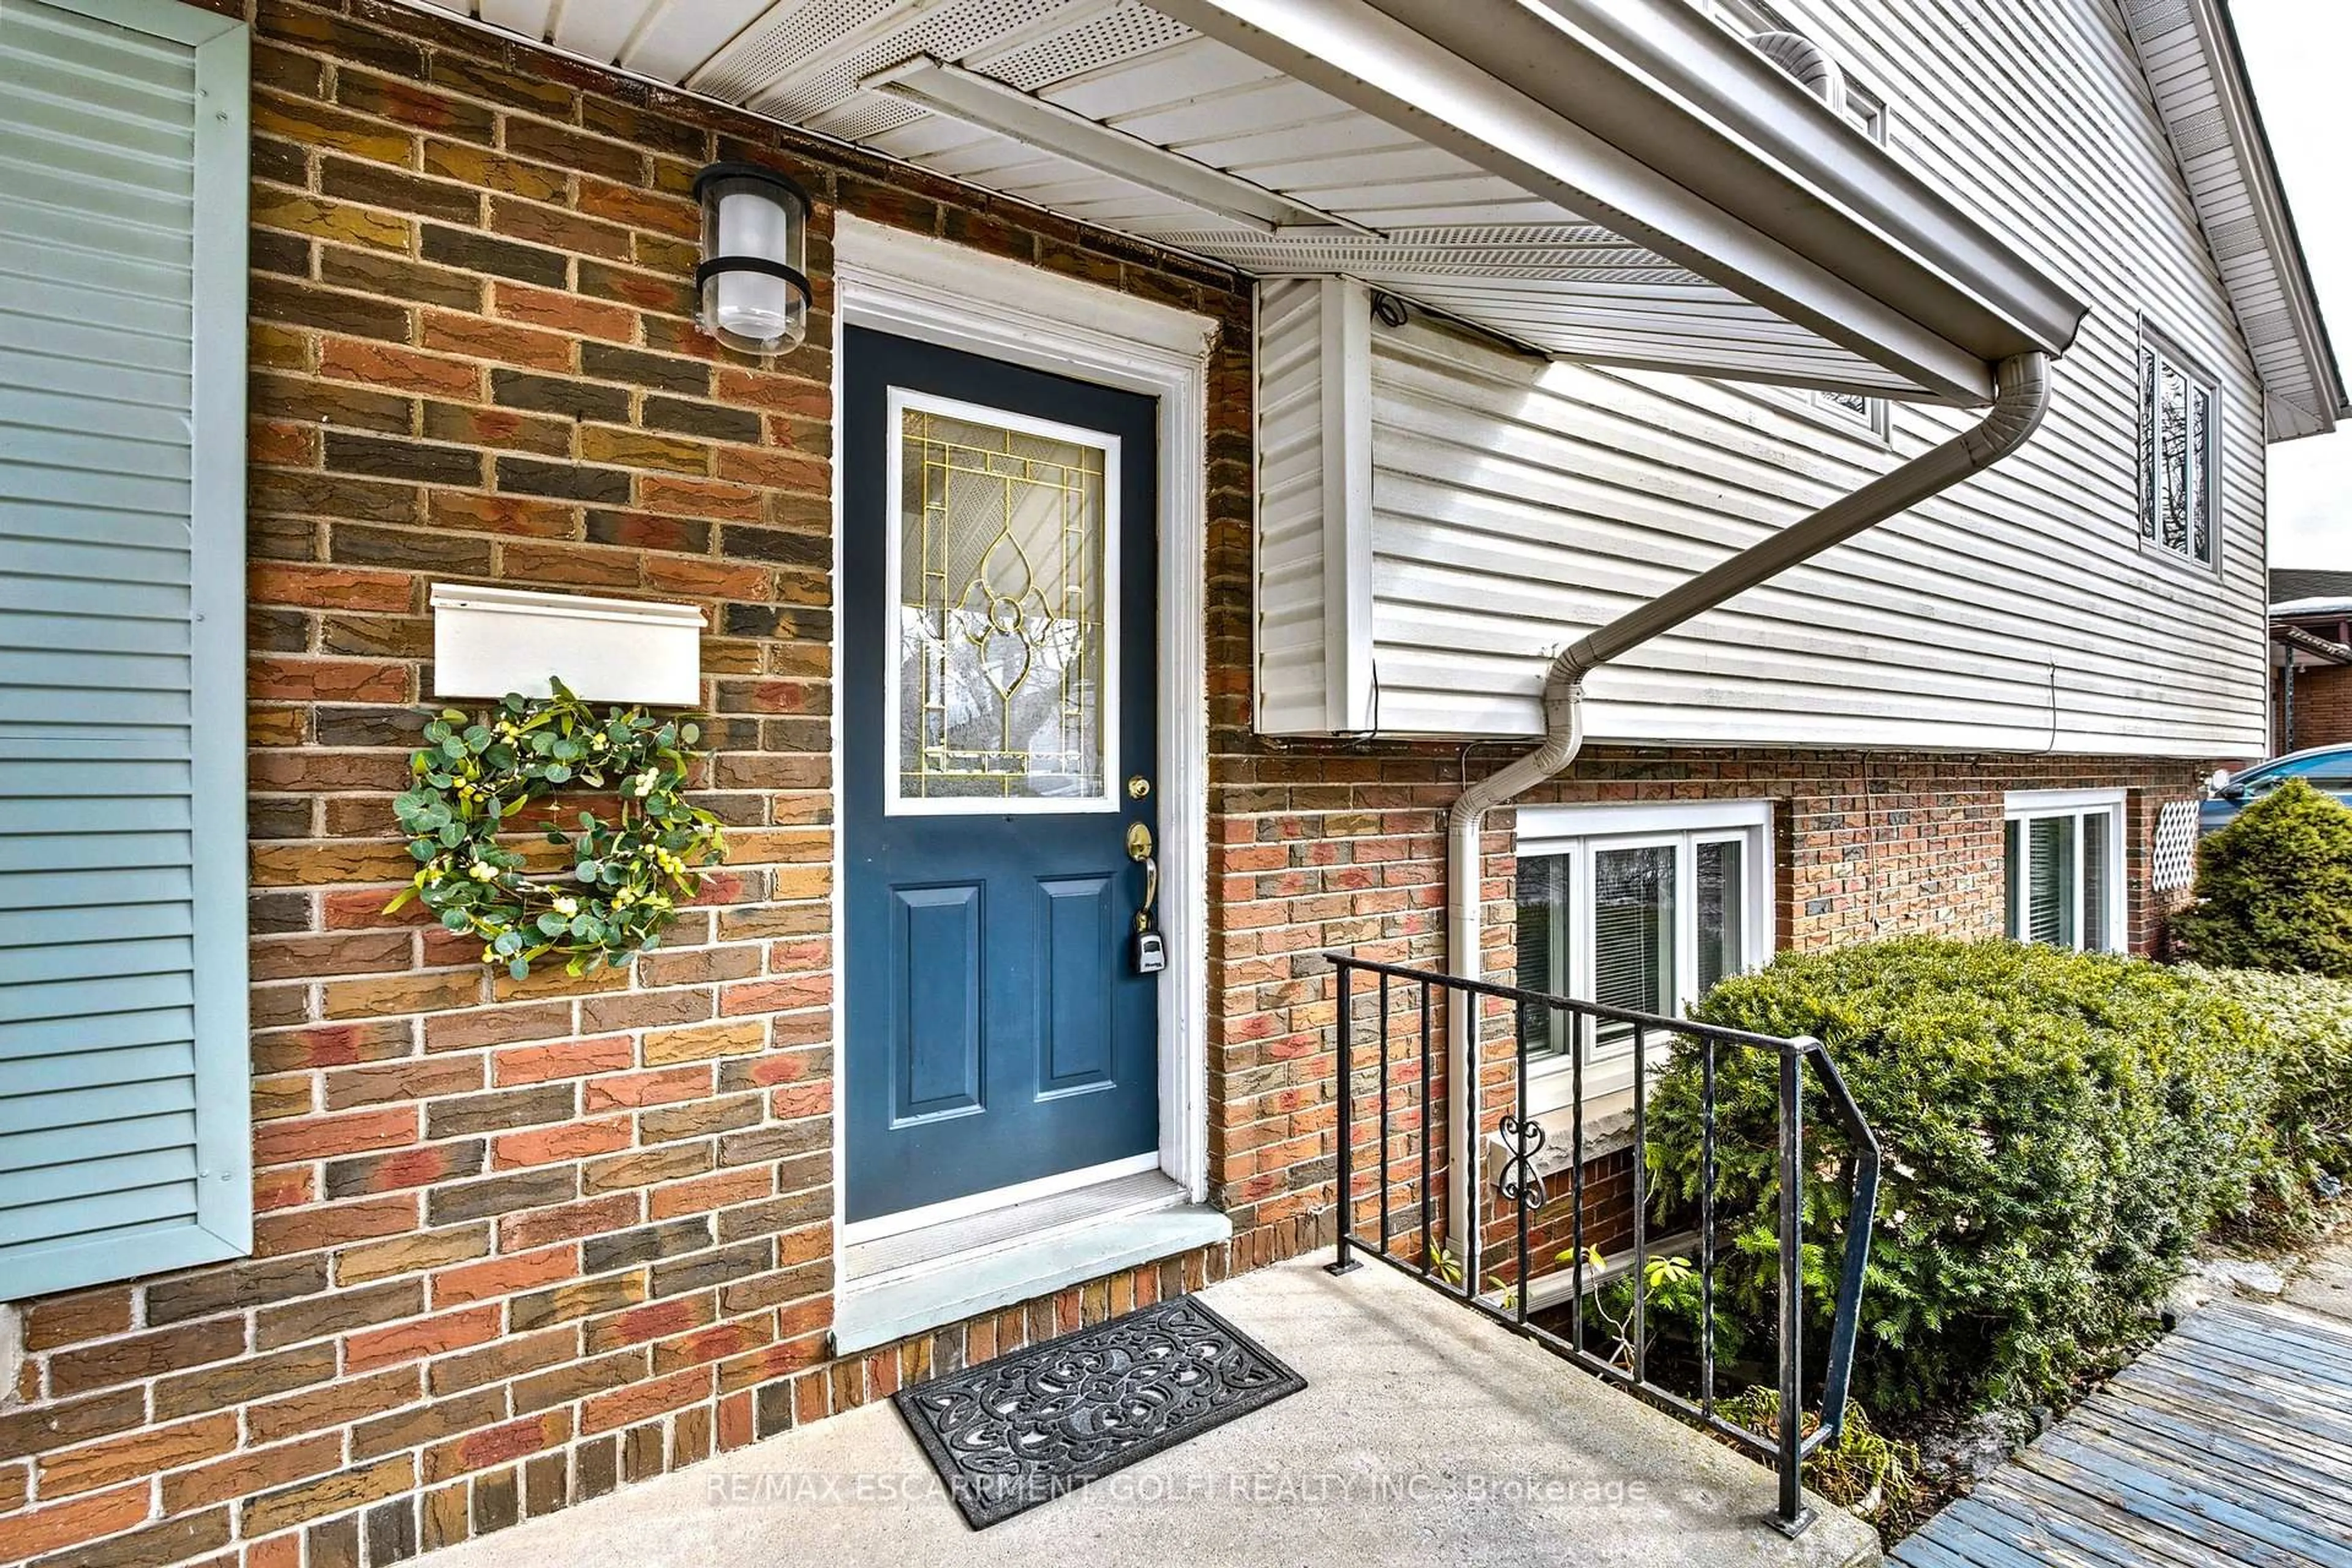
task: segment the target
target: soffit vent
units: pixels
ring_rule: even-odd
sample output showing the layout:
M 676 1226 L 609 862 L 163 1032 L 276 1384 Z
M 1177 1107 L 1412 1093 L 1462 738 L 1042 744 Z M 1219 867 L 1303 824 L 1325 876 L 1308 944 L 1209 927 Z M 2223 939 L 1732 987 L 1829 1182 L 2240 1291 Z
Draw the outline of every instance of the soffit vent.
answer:
M 1750 35 L 1747 41 L 1770 62 L 1835 110 L 1844 112 L 1845 94 L 1842 71 L 1828 52 L 1806 36 L 1790 31 L 1772 30 Z
M 1152 229 L 1149 237 L 1176 247 L 1207 252 L 1247 270 L 1261 272 L 1423 273 L 1444 277 L 1532 279 L 1573 279 L 1580 283 L 1707 288 L 1703 279 L 1643 247 L 1625 242 L 1605 230 L 1577 226 L 1549 227 L 1489 226 L 1435 230 L 1400 230 L 1381 237 L 1338 235 L 1257 235 L 1228 229 Z
M 759 112 L 798 122 L 844 101 L 857 91 L 860 79 L 881 69 L 925 54 L 950 62 L 960 61 L 1012 34 L 1039 26 L 1062 9 L 1066 0 L 962 0 L 911 17 L 908 25 L 876 34 L 866 46 L 829 60 L 824 68 L 786 81 L 777 89 L 755 88 L 747 102 Z
M 1156 11 L 1129 5 L 1023 47 L 985 65 L 986 73 L 1023 90 L 1036 92 L 1053 84 L 1194 37 L 1193 30 Z
M 777 8 L 770 11 L 759 23 L 688 77 L 685 84 L 697 91 L 740 103 L 761 88 L 810 58 L 833 41 L 875 23 L 890 10 L 897 0 L 820 0 L 793 9 Z
M 928 111 L 912 104 L 875 94 L 865 95 L 813 121 L 812 128 L 850 142 L 866 142 L 926 117 Z
M 1387 250 L 1419 247 L 1451 255 L 1468 249 L 1489 248 L 1515 253 L 1522 259 L 1568 247 L 1608 252 L 1620 260 L 1656 260 L 1655 254 L 1599 226 L 1581 224 L 1533 224 L 1526 225 L 1465 225 L 1433 227 L 1400 227 L 1385 231 L 1383 236 L 1361 236 L 1315 231 L 1261 237 L 1266 243 L 1286 246 L 1335 245 Z

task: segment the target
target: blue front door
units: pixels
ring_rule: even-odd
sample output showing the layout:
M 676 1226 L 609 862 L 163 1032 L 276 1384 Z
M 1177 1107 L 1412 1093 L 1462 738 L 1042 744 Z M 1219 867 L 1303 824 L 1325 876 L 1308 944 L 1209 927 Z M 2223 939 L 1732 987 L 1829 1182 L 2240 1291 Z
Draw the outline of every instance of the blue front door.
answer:
M 846 865 L 845 998 L 846 1217 L 854 1223 L 1150 1154 L 1158 1148 L 1157 977 L 1137 973 L 1132 944 L 1148 877 L 1129 853 L 1135 826 L 1158 832 L 1154 784 L 1156 407 L 1152 400 L 855 327 L 843 334 L 843 788 Z

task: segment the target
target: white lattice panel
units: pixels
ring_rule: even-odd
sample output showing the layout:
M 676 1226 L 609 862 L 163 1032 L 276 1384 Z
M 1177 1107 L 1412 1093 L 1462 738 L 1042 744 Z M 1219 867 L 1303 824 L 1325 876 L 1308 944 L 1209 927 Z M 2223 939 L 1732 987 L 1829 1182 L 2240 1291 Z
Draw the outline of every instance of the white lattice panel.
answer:
M 2161 809 L 2152 851 L 2151 887 L 2158 891 L 2187 887 L 2193 881 L 2199 807 L 2196 801 L 2183 800 L 2166 803 Z

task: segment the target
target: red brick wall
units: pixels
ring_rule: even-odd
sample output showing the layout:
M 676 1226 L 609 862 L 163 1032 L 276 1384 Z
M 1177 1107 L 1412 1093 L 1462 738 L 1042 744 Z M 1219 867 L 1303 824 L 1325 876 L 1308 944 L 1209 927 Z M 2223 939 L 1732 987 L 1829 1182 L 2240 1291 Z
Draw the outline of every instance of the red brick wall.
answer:
M 254 57 L 250 700 L 256 1247 L 251 1260 L 24 1303 L 25 1363 L 0 1411 L 0 1536 L 14 1561 L 106 1563 L 238 1557 L 256 1564 L 383 1563 L 494 1528 L 882 1394 L 911 1380 L 1286 1254 L 1314 1238 L 1306 1206 L 1247 1216 L 1235 1241 L 838 1363 L 826 1361 L 833 1266 L 830 223 L 846 210 L 1218 316 L 1239 332 L 1248 307 L 1230 277 L 966 193 L 396 5 L 262 3 Z M 712 764 L 699 797 L 730 824 L 731 864 L 656 955 L 592 981 L 491 979 L 472 943 L 381 910 L 410 868 L 389 811 L 429 692 L 428 583 L 479 581 L 656 596 L 701 605 Z M 819 300 L 807 346 L 769 367 L 724 354 L 689 326 L 698 216 L 685 192 L 700 163 L 739 155 L 775 162 L 818 196 L 809 261 Z M 1246 506 L 1246 367 L 1231 346 L 1217 367 L 1220 507 Z
M 2294 687 L 2292 736 L 2286 733 L 2286 710 L 2283 679 L 2273 673 L 2272 694 L 2273 753 L 2352 742 L 2352 668 L 2332 665 L 2297 669 Z
M 1227 276 L 376 0 L 266 0 L 256 45 L 251 697 L 257 1250 L 251 1260 L 25 1303 L 23 1369 L 0 1413 L 0 1540 L 43 1565 L 241 1560 L 258 1568 L 397 1560 L 885 1394 L 904 1382 L 1328 1241 L 1337 1147 L 1328 946 L 1427 962 L 1442 951 L 1442 820 L 1462 781 L 1455 747 L 1276 743 L 1248 733 L 1248 300 Z M 1211 383 L 1211 1143 L 1214 1199 L 1234 1215 L 1235 1241 L 838 1363 L 824 1359 L 832 1278 L 830 222 L 848 210 L 1202 311 L 1226 323 Z M 734 861 L 664 952 L 596 982 L 489 980 L 471 947 L 379 911 L 408 868 L 388 811 L 428 688 L 425 584 L 439 579 L 634 593 L 703 605 L 714 762 L 703 797 L 730 822 Z M 1904 929 L 1997 930 L 2000 789 L 2017 784 L 2125 783 L 2175 794 L 2200 770 L 2066 761 L 1601 752 L 1547 798 L 1773 797 L 1783 802 L 1781 931 L 1805 944 Z M 692 171 L 713 155 L 772 159 L 818 195 L 810 260 L 820 300 L 808 346 L 770 369 L 723 355 L 688 327 Z M 1507 963 L 1510 815 L 1489 838 L 1490 937 Z
M 1334 1179 L 1336 1154 L 1309 1155 L 1302 1133 L 1335 1122 L 1334 994 L 1318 952 L 1342 946 L 1386 961 L 1442 967 L 1445 953 L 1443 876 L 1445 812 L 1461 789 L 1460 748 L 1383 742 L 1320 743 L 1258 740 L 1245 731 L 1246 678 L 1225 662 L 1247 624 L 1221 595 L 1212 605 L 1213 644 L 1234 684 L 1214 698 L 1217 792 L 1213 802 L 1220 927 L 1211 979 L 1223 1060 L 1258 1072 L 1252 1086 L 1276 1111 L 1212 1142 L 1231 1170 L 1226 1202 L 1283 1209 L 1324 1201 L 1304 1185 Z M 2053 757 L 1919 755 L 1767 750 L 1725 752 L 1593 747 L 1566 777 L 1524 797 L 1529 804 L 1771 799 L 1775 807 L 1778 941 L 1802 949 L 1916 931 L 1989 937 L 2003 930 L 2002 799 L 2013 789 L 2126 788 L 2129 940 L 2136 952 L 2155 952 L 2171 895 L 2150 892 L 2146 874 L 2158 812 L 2166 801 L 2189 798 L 2212 763 Z M 1418 1216 L 1420 1142 L 1418 1003 L 1400 990 L 1391 1080 L 1390 1193 L 1392 1215 Z M 1508 979 L 1514 961 L 1513 810 L 1492 815 L 1486 837 L 1484 937 L 1488 973 Z M 1379 1192 L 1377 1072 L 1360 1069 L 1353 1105 L 1354 1215 L 1359 1235 L 1376 1232 Z M 1509 1058 L 1498 1012 L 1482 1053 L 1481 1122 L 1489 1132 L 1510 1104 Z M 1433 1202 L 1442 1216 L 1445 1192 L 1444 1021 L 1441 1006 L 1433 1023 Z M 1359 1047 L 1369 1051 L 1376 1005 L 1364 981 L 1357 1006 Z M 1246 532 L 1222 541 L 1213 571 L 1245 557 Z M 1566 1204 L 1558 1201 L 1537 1219 L 1539 1237 L 1559 1230 Z M 1283 1150 L 1286 1169 L 1267 1169 L 1266 1149 Z M 1482 747 L 1480 767 L 1498 765 Z

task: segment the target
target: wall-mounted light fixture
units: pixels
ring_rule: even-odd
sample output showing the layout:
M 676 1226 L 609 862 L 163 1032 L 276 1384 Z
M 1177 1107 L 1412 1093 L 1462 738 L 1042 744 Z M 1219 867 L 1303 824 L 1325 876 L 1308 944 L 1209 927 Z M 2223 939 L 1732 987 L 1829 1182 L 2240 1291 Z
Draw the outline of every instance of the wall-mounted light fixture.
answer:
M 699 299 L 698 325 L 730 348 L 769 356 L 788 351 L 803 342 L 812 291 L 804 269 L 809 197 L 796 183 L 771 170 L 748 163 L 726 162 L 709 165 L 698 173 L 692 189 L 703 210 L 701 259 L 695 275 Z

